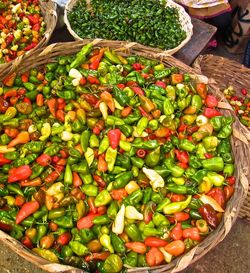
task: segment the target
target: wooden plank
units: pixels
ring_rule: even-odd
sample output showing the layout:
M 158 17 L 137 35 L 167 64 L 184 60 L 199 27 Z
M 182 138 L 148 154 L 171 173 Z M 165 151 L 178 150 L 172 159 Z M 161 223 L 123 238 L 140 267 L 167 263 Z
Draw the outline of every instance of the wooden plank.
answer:
M 192 17 L 193 29 L 193 35 L 191 39 L 181 50 L 174 54 L 174 57 L 189 65 L 193 63 L 197 56 L 201 54 L 201 53 L 205 48 L 207 44 L 216 32 L 217 28 L 200 20 L 193 18 Z

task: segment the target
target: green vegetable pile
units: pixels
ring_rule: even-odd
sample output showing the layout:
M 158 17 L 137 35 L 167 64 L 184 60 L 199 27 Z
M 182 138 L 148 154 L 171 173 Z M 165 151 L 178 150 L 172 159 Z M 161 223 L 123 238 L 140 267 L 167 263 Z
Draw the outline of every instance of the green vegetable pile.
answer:
M 71 28 L 82 38 L 100 38 L 112 40 L 123 40 L 137 42 L 146 46 L 157 47 L 165 50 L 174 48 L 180 44 L 186 37 L 185 31 L 183 30 L 179 21 L 178 9 L 170 7 L 165 7 L 166 1 L 146 0 L 111 0 L 91 0 L 91 9 L 88 9 L 85 0 L 80 0 L 68 14 L 68 19 L 71 25 Z
M 14 72 L 5 78 L 0 89 L 0 229 L 21 242 L 28 248 L 53 263 L 62 263 L 81 268 L 88 272 L 114 273 L 125 272 L 127 267 L 152 267 L 169 263 L 177 257 L 186 253 L 218 227 L 227 203 L 235 191 L 234 162 L 230 141 L 233 119 L 230 115 L 226 117 L 217 109 L 218 102 L 215 96 L 208 93 L 208 85 L 194 81 L 189 74 L 182 74 L 177 67 L 167 67 L 161 62 L 138 56 L 121 56 L 111 49 L 95 47 L 88 43 L 74 56 L 60 56 L 52 62 L 38 68 L 34 68 L 20 75 Z

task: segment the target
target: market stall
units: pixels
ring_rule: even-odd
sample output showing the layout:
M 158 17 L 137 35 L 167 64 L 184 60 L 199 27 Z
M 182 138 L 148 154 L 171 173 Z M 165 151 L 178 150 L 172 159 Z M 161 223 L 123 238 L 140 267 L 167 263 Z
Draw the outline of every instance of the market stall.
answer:
M 94 1 L 67 1 L 64 18 L 67 27 L 56 29 L 47 47 L 34 46 L 33 50 L 9 60 L 4 57 L 5 63 L 0 65 L 1 96 L 0 196 L 0 241 L 38 269 L 47 272 L 103 272 L 107 273 L 130 272 L 179 272 L 198 260 L 225 238 L 237 217 L 248 191 L 249 165 L 249 132 L 240 121 L 227 100 L 221 80 L 213 80 L 203 65 L 189 66 L 202 51 L 217 29 L 197 19 L 191 19 L 182 7 L 170 1 L 112 1 Z M 20 40 L 27 35 L 20 30 Z M 32 22 L 30 15 L 22 15 Z M 17 10 L 17 14 L 23 13 L 23 9 Z

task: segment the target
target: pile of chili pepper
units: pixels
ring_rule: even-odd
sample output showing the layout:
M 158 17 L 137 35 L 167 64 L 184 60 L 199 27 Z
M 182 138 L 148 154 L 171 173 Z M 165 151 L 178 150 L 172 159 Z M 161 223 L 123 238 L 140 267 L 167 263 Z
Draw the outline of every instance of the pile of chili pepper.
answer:
M 174 7 L 166 6 L 167 1 L 143 0 L 92 0 L 90 8 L 87 0 L 79 0 L 67 16 L 71 26 L 75 33 L 82 38 L 101 38 L 111 40 L 119 40 L 137 42 L 141 44 L 153 47 L 157 47 L 163 49 L 171 49 L 177 47 L 186 37 L 186 33 L 182 28 L 180 21 L 178 10 Z
M 171 262 L 175 258 L 187 252 L 219 226 L 227 203 L 234 191 L 234 159 L 232 154 L 230 140 L 233 118 L 224 116 L 217 108 L 217 99 L 208 92 L 209 88 L 205 83 L 198 83 L 187 74 L 180 73 L 177 67 L 166 67 L 163 63 L 138 56 L 121 56 L 109 48 L 93 48 L 92 44 L 87 44 L 75 56 L 61 56 L 39 69 L 34 68 L 22 74 L 13 73 L 3 80 L 0 99 L 0 228 L 41 256 L 52 262 L 60 262 L 78 267 L 91 272 L 111 273 L 124 272 L 127 267 L 155 266 Z
M 36 46 L 42 38 L 45 31 L 45 24 L 44 20 L 42 16 L 39 0 L 1 0 L 0 3 L 0 46 L 1 44 L 0 53 L 0 63 L 10 62 L 17 57 L 22 55 Z
M 244 87 L 241 91 L 241 96 L 236 95 L 236 92 L 232 86 L 230 86 L 222 92 L 224 93 L 224 94 L 230 104 L 233 108 L 235 112 L 239 118 L 242 124 L 249 128 L 250 130 L 250 97 L 248 92 Z

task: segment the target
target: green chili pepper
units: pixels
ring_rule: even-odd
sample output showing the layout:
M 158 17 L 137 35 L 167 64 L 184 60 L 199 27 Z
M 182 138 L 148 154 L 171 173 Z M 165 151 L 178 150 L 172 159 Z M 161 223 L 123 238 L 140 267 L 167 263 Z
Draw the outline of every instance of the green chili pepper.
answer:
M 111 236 L 111 242 L 114 248 L 115 252 L 120 253 L 124 253 L 126 252 L 126 248 L 123 241 L 119 236 L 112 232 L 110 236 Z
M 136 224 L 130 224 L 125 226 L 125 232 L 131 240 L 136 242 L 137 241 L 141 241 L 142 237 L 141 239 L 141 234 L 139 229 L 138 228 Z
M 198 211 L 196 210 L 192 210 L 192 208 L 189 212 L 191 218 L 196 220 L 201 219 L 202 219 L 202 217 Z
M 172 214 L 176 212 L 180 212 L 184 210 L 184 209 L 188 207 L 188 206 L 191 201 L 192 197 L 190 194 L 185 201 L 175 202 L 173 202 L 165 206 L 163 209 L 164 214 L 168 214 L 166 215 Z
M 160 159 L 160 147 L 158 147 L 152 151 L 148 154 L 147 155 L 145 159 L 145 161 L 146 165 L 153 168 L 154 167 L 159 163 Z
M 143 204 L 147 204 L 151 199 L 151 196 L 153 191 L 151 187 L 148 187 L 144 190 L 143 195 Z
M 208 169 L 206 170 L 218 172 L 223 171 L 224 167 L 224 163 L 222 158 L 220 157 L 214 157 L 212 158 L 203 160 L 202 162 L 203 168 Z
M 72 63 L 70 64 L 70 68 L 75 68 L 77 67 L 85 61 L 87 56 L 91 51 L 93 45 L 90 43 L 84 46 L 83 47 L 80 52 L 77 53 L 76 57 Z
M 87 247 L 81 243 L 77 241 L 71 241 L 70 240 L 69 245 L 74 253 L 79 256 L 81 256 L 85 255 L 89 252 Z
M 198 184 L 200 184 L 203 180 L 203 179 L 207 174 L 208 171 L 204 169 L 200 170 L 198 170 L 195 174 L 190 177 L 190 179 Z
M 129 181 L 130 181 L 132 177 L 132 173 L 131 171 L 127 171 L 127 172 L 122 173 L 116 177 L 115 181 L 113 183 L 113 187 L 116 189 L 125 187 Z
M 222 128 L 217 135 L 218 138 L 221 139 L 225 139 L 229 137 L 232 133 L 232 129 L 233 130 L 231 125 L 227 124 L 229 125 L 226 125 L 223 127 Z
M 109 114 L 106 120 L 106 124 L 110 126 L 114 126 L 114 125 L 118 126 L 126 124 L 124 123 L 126 122 L 122 119 L 115 116 L 111 116 Z
M 112 201 L 107 210 L 107 214 L 109 218 L 114 220 L 117 214 L 119 209 L 118 205 L 116 201 Z
M 81 190 L 88 196 L 92 196 L 94 197 L 98 195 L 98 187 L 93 185 L 87 184 L 82 186 L 81 185 Z
M 136 267 L 138 263 L 138 254 L 135 252 L 132 251 L 128 253 L 124 261 L 124 264 L 129 266 L 132 267 Z
M 105 157 L 106 163 L 107 161 L 108 169 L 111 173 L 113 169 L 115 164 L 117 155 L 117 150 L 115 149 L 111 149 L 113 148 L 109 147 L 106 152 Z
M 87 243 L 93 239 L 94 239 L 95 236 L 92 230 L 87 228 L 85 229 L 83 229 L 79 230 L 79 234 L 81 238 L 82 243 L 86 244 Z
M 94 203 L 96 207 L 104 206 L 108 204 L 112 201 L 112 198 L 107 190 L 104 190 L 100 192 L 96 197 Z
M 152 219 L 154 224 L 156 224 L 154 225 L 158 227 L 163 226 L 169 226 L 170 224 L 169 220 L 163 215 L 161 213 L 155 212 Z M 166 205 L 167 204 L 163 205 L 166 206 Z
M 196 148 L 196 146 L 190 141 L 186 139 L 184 139 L 180 141 L 180 143 L 179 148 L 186 151 L 191 152 L 193 152 Z
M 133 206 L 137 204 L 142 200 L 143 196 L 143 191 L 142 193 L 141 189 L 139 189 L 135 191 L 128 196 L 124 199 L 126 204 L 132 205 Z
M 73 177 L 71 168 L 69 164 L 67 164 L 65 169 L 64 178 L 64 184 L 67 185 L 72 185 L 73 181 Z
M 62 216 L 55 219 L 52 221 L 55 223 L 60 227 L 68 229 L 71 228 L 73 228 L 74 224 L 73 225 L 73 220 L 71 216 L 65 215 L 66 216 Z
M 161 212 L 165 206 L 169 204 L 171 202 L 169 198 L 166 197 L 166 198 L 161 201 L 161 203 L 159 203 L 156 209 L 156 211 Z
M 55 208 L 57 209 L 50 210 L 48 215 L 48 219 L 53 220 L 60 217 L 64 216 L 65 214 L 66 213 L 64 208 Z

